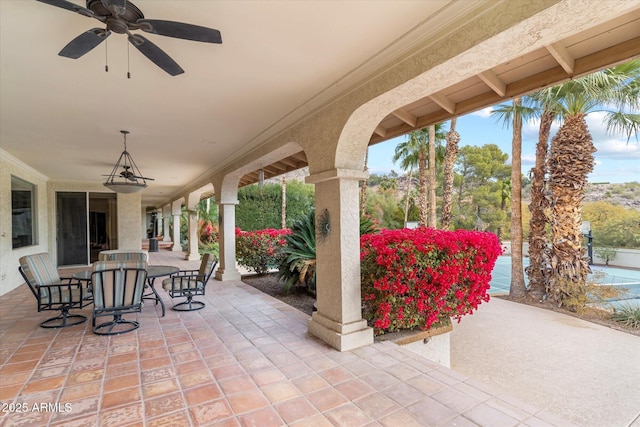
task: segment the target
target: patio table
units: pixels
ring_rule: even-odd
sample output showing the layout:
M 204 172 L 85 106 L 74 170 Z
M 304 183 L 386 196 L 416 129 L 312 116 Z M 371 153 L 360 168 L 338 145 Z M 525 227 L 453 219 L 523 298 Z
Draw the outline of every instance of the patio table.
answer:
M 175 266 L 163 265 L 151 265 L 147 267 L 147 285 L 152 291 L 143 295 L 143 299 L 151 299 L 155 301 L 156 305 L 159 303 L 162 309 L 162 317 L 165 317 L 165 307 L 163 302 L 155 288 L 155 279 L 164 276 L 171 276 L 179 272 L 179 268 Z M 88 268 L 77 272 L 72 275 L 73 278 L 82 281 L 86 281 L 90 285 L 91 280 L 92 268 Z

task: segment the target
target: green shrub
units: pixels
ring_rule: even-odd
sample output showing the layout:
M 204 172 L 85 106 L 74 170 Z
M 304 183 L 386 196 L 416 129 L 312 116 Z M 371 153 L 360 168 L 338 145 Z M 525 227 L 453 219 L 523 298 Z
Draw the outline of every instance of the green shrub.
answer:
M 285 244 L 285 236 L 292 232 L 288 229 L 269 229 L 254 231 L 243 231 L 236 227 L 236 257 L 238 264 L 258 274 L 263 274 L 267 272 L 271 269 L 277 268 L 281 263 L 284 256 L 282 249 Z
M 619 307 L 615 308 L 611 316 L 612 319 L 619 322 L 626 327 L 636 329 L 640 329 L 640 305 L 624 304 Z

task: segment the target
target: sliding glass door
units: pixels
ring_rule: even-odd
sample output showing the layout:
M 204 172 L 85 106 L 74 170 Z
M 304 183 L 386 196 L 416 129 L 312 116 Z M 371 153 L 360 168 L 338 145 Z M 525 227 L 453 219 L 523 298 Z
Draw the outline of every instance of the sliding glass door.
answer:
M 117 219 L 116 210 L 117 196 L 112 193 L 56 192 L 57 261 L 59 266 L 82 265 L 87 265 L 97 260 L 98 253 L 102 250 L 117 248 Z

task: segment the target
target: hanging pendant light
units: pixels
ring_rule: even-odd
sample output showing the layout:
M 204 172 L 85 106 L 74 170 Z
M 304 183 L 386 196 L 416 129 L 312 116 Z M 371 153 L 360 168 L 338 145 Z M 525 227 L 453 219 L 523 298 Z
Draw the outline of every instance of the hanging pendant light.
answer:
M 126 137 L 130 132 L 126 130 L 120 130 L 124 138 L 124 150 L 120 156 L 113 169 L 109 175 L 105 175 L 107 178 L 103 185 L 114 192 L 126 194 L 137 193 L 148 186 L 147 181 L 153 181 L 153 179 L 143 176 L 127 150 L 126 141 Z

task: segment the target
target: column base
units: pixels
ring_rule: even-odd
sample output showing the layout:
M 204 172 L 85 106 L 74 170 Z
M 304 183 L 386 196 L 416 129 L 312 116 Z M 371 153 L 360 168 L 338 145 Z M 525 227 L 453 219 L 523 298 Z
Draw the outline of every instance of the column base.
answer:
M 338 323 L 316 312 L 315 311 L 308 323 L 308 332 L 324 341 L 326 343 L 340 351 L 346 351 L 374 343 L 374 338 L 373 329 L 367 326 L 366 321 L 362 319 L 352 323 L 344 324 Z
M 190 261 L 197 261 L 201 259 L 199 252 L 194 254 L 188 254 L 185 256 L 185 260 Z
M 241 279 L 241 275 L 239 271 L 235 269 L 230 269 L 232 270 L 218 268 L 215 273 L 215 279 L 221 281 L 240 281 Z
M 174 252 L 182 252 L 182 248 L 180 244 L 178 243 L 179 244 L 174 244 L 171 250 Z

